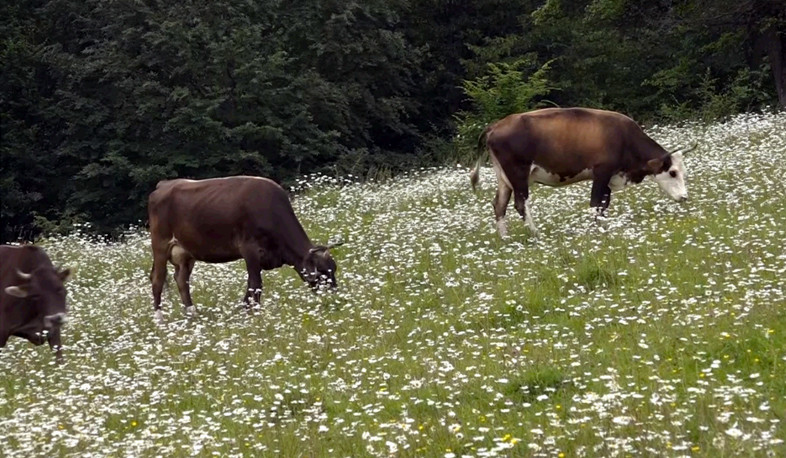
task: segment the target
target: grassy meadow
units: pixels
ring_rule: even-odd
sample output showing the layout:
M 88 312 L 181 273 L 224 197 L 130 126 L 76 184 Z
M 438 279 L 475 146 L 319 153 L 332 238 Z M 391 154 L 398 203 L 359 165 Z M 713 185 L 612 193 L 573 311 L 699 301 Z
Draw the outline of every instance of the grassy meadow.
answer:
M 246 278 L 243 261 L 221 265 L 196 264 L 191 286 L 199 314 L 185 315 L 170 272 L 164 303 L 165 325 L 154 323 L 149 278 L 151 257 L 145 230 L 130 232 L 123 243 L 109 243 L 77 234 L 42 242 L 55 262 L 79 269 L 69 286 L 69 321 L 64 331 L 65 363 L 58 367 L 48 349 L 13 337 L 0 356 L 0 456 L 552 456 L 786 456 L 786 181 L 786 114 L 742 115 L 720 125 L 652 128 L 649 133 L 666 147 L 699 144 L 687 158 L 689 202 L 672 203 L 651 180 L 612 195 L 609 218 L 597 224 L 589 207 L 589 182 L 558 189 L 534 185 L 531 196 L 538 237 L 531 236 L 510 204 L 508 240 L 497 237 L 491 205 L 496 183 L 490 168 L 482 169 L 479 194 L 471 193 L 467 167 L 424 170 L 381 183 L 339 183 L 322 177 L 304 180 L 294 208 L 314 243 L 339 238 L 347 243 L 334 251 L 340 290 L 333 294 L 313 294 L 289 267 L 263 274 L 263 303 L 248 315 L 240 305 Z

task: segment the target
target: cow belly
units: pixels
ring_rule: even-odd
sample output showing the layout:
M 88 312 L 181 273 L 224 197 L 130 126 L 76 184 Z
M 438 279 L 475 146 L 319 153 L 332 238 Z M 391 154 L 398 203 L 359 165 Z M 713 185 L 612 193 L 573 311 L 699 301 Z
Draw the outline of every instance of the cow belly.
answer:
M 236 249 L 220 249 L 223 247 L 215 246 L 201 247 L 200 249 L 192 250 L 185 246 L 173 248 L 172 258 L 176 263 L 179 257 L 183 257 L 187 255 L 191 256 L 196 260 L 209 263 L 222 263 L 231 262 L 241 258 L 240 252 Z M 178 240 L 179 243 L 183 244 Z
M 233 240 L 207 235 L 193 236 L 193 234 L 185 232 L 179 232 L 174 234 L 174 239 L 178 242 L 171 254 L 174 260 L 179 255 L 186 255 L 181 250 L 192 256 L 196 260 L 209 263 L 224 263 L 234 261 L 241 258 L 237 245 Z
M 585 169 L 573 175 L 562 175 L 551 172 L 538 165 L 531 165 L 529 181 L 550 186 L 562 186 L 593 178 L 592 169 Z
M 231 262 L 242 258 L 239 254 L 213 253 L 200 253 L 199 256 L 195 255 L 191 253 L 196 260 L 208 263 L 224 263 Z

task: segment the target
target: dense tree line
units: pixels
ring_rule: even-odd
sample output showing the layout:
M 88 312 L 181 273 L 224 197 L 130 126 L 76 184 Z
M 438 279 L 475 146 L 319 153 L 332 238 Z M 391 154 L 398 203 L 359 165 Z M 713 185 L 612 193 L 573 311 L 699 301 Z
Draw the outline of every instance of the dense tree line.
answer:
M 366 176 L 444 160 L 473 139 L 484 124 L 511 112 L 542 106 L 591 106 L 620 110 L 644 122 L 719 117 L 764 106 L 786 106 L 786 8 L 781 0 L 289 0 L 193 0 L 169 2 L 158 0 L 13 0 L 0 5 L 0 123 L 0 191 L 3 240 L 32 236 L 43 230 L 67 230 L 72 223 L 90 221 L 95 230 L 104 232 L 145 220 L 146 197 L 159 179 L 179 177 L 199 178 L 241 173 L 268 176 L 285 183 L 302 174 L 316 172 Z

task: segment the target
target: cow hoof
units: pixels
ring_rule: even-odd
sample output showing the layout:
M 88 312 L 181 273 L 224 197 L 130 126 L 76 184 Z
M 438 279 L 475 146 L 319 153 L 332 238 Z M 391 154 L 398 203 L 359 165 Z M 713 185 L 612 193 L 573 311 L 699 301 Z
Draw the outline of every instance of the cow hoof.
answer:
M 154 317 L 155 321 L 159 324 L 163 324 L 164 322 L 164 318 L 163 313 L 161 310 L 157 310 L 154 315 Z
M 496 221 L 497 230 L 501 238 L 504 239 L 508 238 L 507 224 L 505 218 L 500 218 L 500 219 Z
M 185 308 L 185 311 L 188 316 L 192 316 L 192 317 L 196 315 L 196 310 L 194 306 L 189 306 Z

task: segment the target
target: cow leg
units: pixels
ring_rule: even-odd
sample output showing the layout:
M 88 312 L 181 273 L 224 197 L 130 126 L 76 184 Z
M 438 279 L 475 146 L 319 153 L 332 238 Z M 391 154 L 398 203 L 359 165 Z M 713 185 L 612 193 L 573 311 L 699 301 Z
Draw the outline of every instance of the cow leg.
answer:
M 606 173 L 601 173 L 595 172 L 595 178 L 592 186 L 590 206 L 596 209 L 596 216 L 606 216 L 606 211 L 610 204 L 611 190 L 609 186 L 610 178 L 610 174 Z
M 506 211 L 511 197 L 512 191 L 505 183 L 498 179 L 498 185 L 495 197 L 493 202 L 493 206 L 495 214 L 497 228 L 500 236 L 503 238 L 507 237 Z
M 158 237 L 151 232 L 153 257 L 153 268 L 151 274 L 152 290 L 154 303 L 155 317 L 158 322 L 163 322 L 163 315 L 161 309 L 161 297 L 167 274 L 168 240 Z
M 187 254 L 177 258 L 177 264 L 175 264 L 175 277 L 179 293 L 182 301 L 186 308 L 187 313 L 191 315 L 195 313 L 195 310 L 190 293 L 190 278 L 195 262 L 194 258 Z
M 529 192 L 527 182 L 524 181 L 525 184 L 519 189 L 515 190 L 514 197 L 514 206 L 530 230 L 533 235 L 537 235 L 537 229 L 532 218 L 529 202 Z
M 242 248 L 241 252 L 246 264 L 248 275 L 247 289 L 244 298 L 247 308 L 251 308 L 252 304 L 250 301 L 252 295 L 254 303 L 258 304 L 260 300 L 262 289 L 261 267 L 260 256 L 260 251 L 256 245 Z

